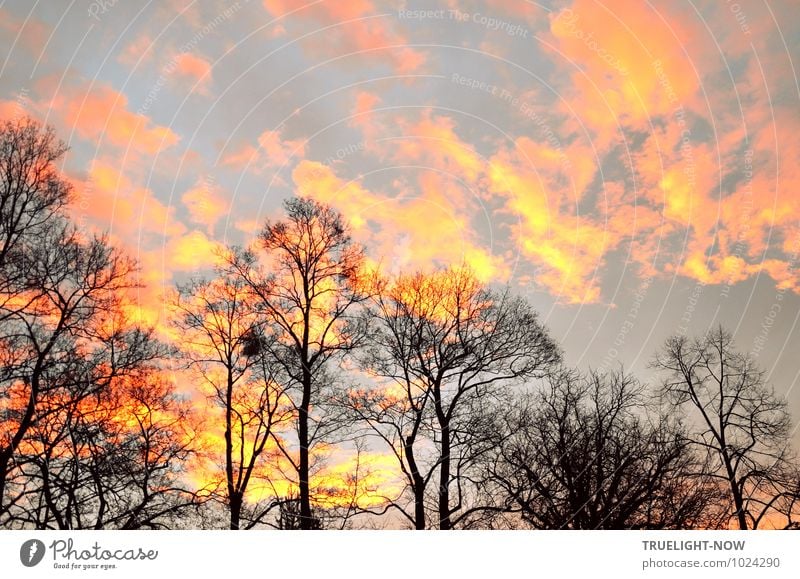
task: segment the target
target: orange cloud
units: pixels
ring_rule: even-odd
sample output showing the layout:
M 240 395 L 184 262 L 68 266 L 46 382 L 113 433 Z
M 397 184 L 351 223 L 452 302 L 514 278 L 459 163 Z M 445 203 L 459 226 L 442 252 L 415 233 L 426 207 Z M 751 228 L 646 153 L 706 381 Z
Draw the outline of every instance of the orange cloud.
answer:
M 265 131 L 258 137 L 258 142 L 265 161 L 268 166 L 282 166 L 288 163 L 290 158 L 295 157 L 303 157 L 305 150 L 305 141 L 301 140 L 283 140 L 279 131 Z
M 140 62 L 146 62 L 152 58 L 154 51 L 152 50 L 153 46 L 153 40 L 149 35 L 144 34 L 131 42 L 124 47 L 117 58 L 118 62 L 127 66 L 134 66 Z
M 503 258 L 495 255 L 482 245 L 476 235 L 472 220 L 472 207 L 462 187 L 451 179 L 435 172 L 425 172 L 420 179 L 420 192 L 416 194 L 406 191 L 396 196 L 387 196 L 369 191 L 355 181 L 347 182 L 336 176 L 332 168 L 317 162 L 303 161 L 294 169 L 293 178 L 299 195 L 309 197 L 331 205 L 341 212 L 353 225 L 355 237 L 371 250 L 387 273 L 394 274 L 411 270 L 427 270 L 438 265 L 458 264 L 465 262 L 472 267 L 480 278 L 485 281 L 507 277 L 509 272 Z
M 619 208 L 619 204 L 603 207 L 601 214 L 578 210 L 597 174 L 597 161 L 589 143 L 573 139 L 563 143 L 524 136 L 516 139 L 514 151 L 500 150 L 487 160 L 457 134 L 454 119 L 425 110 L 418 119 L 392 118 L 389 124 L 373 118 L 369 130 L 384 134 L 385 140 L 370 144 L 370 151 L 387 157 L 397 164 L 430 167 L 417 180 L 419 195 L 430 203 L 452 209 L 457 227 L 451 230 L 443 226 L 444 218 L 434 220 L 440 234 L 432 238 L 430 223 L 436 210 L 416 205 L 407 222 L 392 200 L 391 211 L 384 218 L 399 230 L 381 244 L 383 255 L 395 255 L 403 245 L 400 225 L 406 228 L 411 239 L 423 239 L 420 247 L 414 245 L 412 251 L 422 261 L 453 264 L 464 258 L 478 271 L 501 277 L 510 273 L 511 249 L 505 246 L 498 257 L 479 245 L 475 231 L 475 219 L 490 207 L 503 206 L 495 215 L 501 217 L 500 228 L 510 227 L 517 250 L 537 271 L 536 282 L 567 303 L 595 302 L 600 300 L 600 279 L 605 255 L 630 235 L 630 222 L 613 229 L 606 223 Z M 453 238 L 468 241 L 462 254 L 454 255 L 451 249 Z M 364 191 L 349 191 L 338 195 L 345 199 L 364 199 Z M 345 213 L 357 217 L 367 212 L 361 207 Z M 369 209 L 370 217 L 380 212 L 381 208 Z M 375 199 L 367 203 L 387 203 L 386 199 Z M 411 195 L 404 194 L 394 198 L 404 200 Z M 309 194 L 319 196 L 310 186 Z M 354 203 L 341 201 L 339 206 Z
M 424 111 L 418 120 L 394 119 L 390 125 L 400 132 L 399 138 L 387 138 L 382 144 L 370 147 L 399 164 L 419 165 L 436 169 L 419 179 L 419 190 L 425 199 L 438 200 L 444 196 L 446 206 L 459 206 L 462 228 L 473 228 L 472 218 L 486 207 L 474 207 L 467 196 L 452 186 L 445 175 L 451 175 L 463 182 L 486 204 L 493 207 L 501 202 L 502 210 L 494 215 L 507 217 L 509 223 L 500 226 L 511 228 L 516 248 L 537 271 L 536 282 L 567 303 L 600 302 L 600 280 L 606 254 L 631 235 L 629 222 L 612 228 L 607 224 L 621 208 L 621 204 L 597 204 L 601 214 L 585 209 L 579 210 L 597 173 L 597 162 L 591 145 L 580 140 L 535 139 L 526 135 L 517 139 L 513 151 L 500 149 L 488 161 L 457 134 L 455 122 L 450 117 L 432 115 L 430 111 Z M 472 266 L 482 271 L 508 272 L 509 254 L 502 261 L 485 251 L 472 253 Z M 436 251 L 430 245 L 439 241 L 427 239 L 424 247 L 418 249 L 427 260 L 436 260 Z M 408 224 L 413 236 L 426 235 L 428 228 Z M 418 215 L 429 215 L 431 211 L 418 208 Z M 348 199 L 361 194 L 350 193 Z M 446 263 L 458 263 L 451 258 Z
M 419 121 L 411 122 L 400 118 L 395 121 L 403 137 L 392 141 L 388 146 L 392 158 L 398 162 L 423 164 L 451 174 L 470 183 L 474 182 L 483 168 L 484 162 L 472 146 L 464 142 L 455 132 L 455 122 L 447 116 L 434 116 L 426 110 Z
M 666 257 L 664 269 L 709 284 L 734 284 L 762 272 L 768 273 L 780 287 L 796 287 L 798 277 L 791 264 L 793 230 L 800 212 L 800 201 L 792 192 L 800 181 L 800 170 L 792 164 L 780 163 L 780 176 L 776 175 L 777 158 L 793 158 L 800 153 L 799 125 L 796 115 L 771 100 L 763 86 L 763 64 L 774 59 L 768 49 L 762 61 L 751 60 L 735 80 L 738 99 L 731 99 L 731 87 L 708 82 L 706 93 L 711 105 L 707 115 L 716 128 L 713 141 L 697 134 L 695 119 L 699 113 L 688 110 L 664 116 L 665 124 L 657 123 L 634 155 L 634 166 L 644 197 L 651 207 L 661 208 L 665 219 L 673 223 L 671 243 L 660 245 Z M 739 102 L 748 103 L 743 109 Z
M 800 181 L 794 168 L 788 168 L 780 180 L 768 172 L 775 150 L 753 149 L 740 156 L 740 180 L 732 192 L 723 191 L 700 207 L 695 223 L 705 216 L 706 235 L 696 234 L 690 241 L 681 273 L 705 283 L 734 284 L 762 272 L 771 276 L 779 288 L 800 289 L 800 280 L 795 263 L 797 258 L 800 240 L 797 217 L 800 213 L 800 200 L 793 193 Z M 790 158 L 792 149 L 800 154 L 795 134 L 799 127 L 778 130 L 780 140 Z
M 170 301 L 175 288 L 175 274 L 183 272 L 206 274 L 215 265 L 219 263 L 217 253 L 223 245 L 209 238 L 201 231 L 195 230 L 187 232 L 184 227 L 183 232 L 176 234 L 155 246 L 144 248 L 128 248 L 128 254 L 135 255 L 141 267 L 138 277 L 141 287 L 132 291 L 126 311 L 131 318 L 156 328 L 160 339 L 168 343 L 176 343 L 181 339 L 171 322 Z
M 51 28 L 38 19 L 29 14 L 24 21 L 19 20 L 4 8 L 0 7 L 0 29 L 6 31 L 9 35 L 14 37 L 14 44 L 19 43 L 28 51 L 38 56 L 41 52 L 50 34 Z
M 63 91 L 56 96 L 48 106 L 61 112 L 68 126 L 73 127 L 81 137 L 98 142 L 103 141 L 138 154 L 153 155 L 176 144 L 180 138 L 170 128 L 154 124 L 145 114 L 137 114 L 128 110 L 128 100 L 126 96 L 107 85 L 90 84 L 79 89 Z
M 545 186 L 536 171 L 519 160 L 518 153 L 501 152 L 492 159 L 489 175 L 489 189 L 493 194 L 507 198 L 507 208 L 520 220 L 511 227 L 520 252 L 538 267 L 536 282 L 542 285 L 561 301 L 568 303 L 594 302 L 600 300 L 599 275 L 605 254 L 616 245 L 618 240 L 611 237 L 612 232 L 595 223 L 592 218 L 578 214 L 570 203 L 561 203 L 558 195 Z
M 223 157 L 222 164 L 239 169 L 249 169 L 258 174 L 267 168 L 281 167 L 289 164 L 292 159 L 300 159 L 305 155 L 306 143 L 303 139 L 283 139 L 280 128 L 277 130 L 265 130 L 257 139 L 258 147 L 246 144 Z
M 189 80 L 199 85 L 202 89 L 210 83 L 212 78 L 211 74 L 212 66 L 209 61 L 192 53 L 184 52 L 175 57 L 175 71 L 178 76 Z
M 29 112 L 25 109 L 26 99 L 16 101 L 0 100 L 0 117 L 4 120 L 9 120 L 19 118 Z
M 207 226 L 207 233 L 213 236 L 214 226 L 219 220 L 226 215 L 229 205 L 228 201 L 221 196 L 215 184 L 206 180 L 200 180 L 190 189 L 182 195 L 181 200 L 188 210 L 190 217 L 194 223 L 202 224 Z
M 384 129 L 378 119 L 378 115 L 372 111 L 381 101 L 380 97 L 373 93 L 366 91 L 358 91 L 355 96 L 352 117 L 349 121 L 349 125 L 358 129 L 361 133 L 365 141 L 369 141 L 371 146 L 375 146 L 378 139 L 385 134 Z
M 337 54 L 345 55 L 355 52 L 361 53 L 354 58 L 371 59 L 390 64 L 396 73 L 403 74 L 415 71 L 425 62 L 425 55 L 405 45 L 406 41 L 404 36 L 392 30 L 388 24 L 391 16 L 375 17 L 380 13 L 369 0 L 359 0 L 344 2 L 327 1 L 315 3 L 310 3 L 305 0 L 263 0 L 264 8 L 277 17 L 291 13 L 291 20 L 308 19 L 322 27 L 340 24 L 320 33 L 325 39 L 315 38 L 305 43 L 306 49 L 321 51 L 327 59 Z
M 777 158 L 793 158 L 800 153 L 798 117 L 769 96 L 779 91 L 784 79 L 793 78 L 783 45 L 775 41 L 763 19 L 748 21 L 749 31 L 743 31 L 727 5 L 709 6 L 705 16 L 722 48 L 713 42 L 698 15 L 677 6 L 654 6 L 633 1 L 611 7 L 589 0 L 577 0 L 550 17 L 551 48 L 547 48 L 566 81 L 559 84 L 561 117 L 577 116 L 602 154 L 624 145 L 631 148 L 630 131 L 647 134 L 632 147 L 632 179 L 621 189 L 625 201 L 612 204 L 606 216 L 610 240 L 631 238 L 631 257 L 650 275 L 677 274 L 706 283 L 737 283 L 764 271 L 785 288 L 798 284 L 785 249 L 800 210 L 800 203 L 791 192 L 800 181 L 800 171 L 793 164 L 781 163 L 780 180 L 776 174 Z M 744 35 L 749 36 L 759 58 L 741 49 Z M 744 70 L 725 61 L 726 56 L 747 60 Z
M 551 15 L 551 30 L 556 48 L 561 54 L 553 53 L 553 58 L 571 74 L 571 82 L 577 86 L 581 76 L 592 85 L 590 90 L 603 96 L 619 118 L 638 125 L 652 116 L 671 113 L 678 104 L 688 105 L 696 95 L 700 83 L 684 51 L 692 47 L 692 39 L 701 36 L 700 30 L 690 18 L 668 14 L 663 6 L 657 11 L 644 3 L 630 1 L 610 7 L 590 0 L 576 0 L 570 7 Z M 578 70 L 563 61 L 566 57 L 578 65 Z M 576 106 L 581 111 L 586 109 Z
M 163 249 L 165 267 L 170 271 L 182 271 L 207 270 L 219 263 L 218 252 L 222 251 L 223 245 L 207 236 L 202 231 L 194 230 L 183 235 L 175 236 L 166 243 Z
M 185 231 L 185 227 L 175 218 L 174 209 L 166 206 L 154 196 L 152 191 L 136 185 L 116 168 L 116 164 L 106 160 L 94 159 L 89 169 L 89 177 L 86 183 L 75 182 L 76 199 L 72 209 L 79 221 L 88 216 L 100 230 L 109 230 L 129 243 L 138 238 L 141 232 L 166 235 L 179 235 Z
M 366 91 L 359 91 L 356 96 L 355 102 L 354 113 L 356 115 L 368 114 L 382 100 L 376 95 Z

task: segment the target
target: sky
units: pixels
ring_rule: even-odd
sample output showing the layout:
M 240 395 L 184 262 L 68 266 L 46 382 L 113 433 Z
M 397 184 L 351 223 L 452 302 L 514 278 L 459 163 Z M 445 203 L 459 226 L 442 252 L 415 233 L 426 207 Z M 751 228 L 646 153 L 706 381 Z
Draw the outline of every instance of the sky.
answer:
M 76 189 L 71 214 L 82 227 L 105 232 L 142 264 L 138 314 L 149 323 L 165 325 L 164 295 L 185 277 L 207 271 L 219 244 L 248 244 L 266 219 L 280 217 L 281 201 L 295 194 L 331 204 L 351 223 L 354 235 L 389 274 L 467 262 L 486 283 L 506 285 L 531 300 L 572 364 L 585 369 L 625 366 L 644 379 L 655 380 L 647 364 L 670 334 L 700 335 L 720 323 L 733 330 L 738 348 L 754 356 L 800 421 L 800 269 L 800 83 L 800 21 L 790 0 L 674 2 L 576 0 L 538 3 L 521 0 L 416 2 L 270 0 L 143 2 L 67 0 L 56 2 L 0 2 L 0 118 L 30 116 L 53 126 L 70 147 L 61 167 Z

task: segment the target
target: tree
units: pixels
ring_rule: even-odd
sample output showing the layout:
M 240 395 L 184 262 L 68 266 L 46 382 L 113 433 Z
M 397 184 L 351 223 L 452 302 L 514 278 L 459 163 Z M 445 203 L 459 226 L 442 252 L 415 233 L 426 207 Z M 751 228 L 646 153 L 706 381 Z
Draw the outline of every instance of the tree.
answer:
M 180 525 L 181 518 L 205 499 L 202 495 L 186 487 L 183 481 L 186 467 L 193 452 L 194 436 L 190 404 L 176 395 L 173 386 L 159 375 L 156 367 L 141 367 L 137 372 L 99 388 L 93 388 L 93 393 L 52 413 L 45 412 L 33 427 L 24 448 L 30 452 L 22 462 L 20 476 L 25 482 L 26 501 L 12 511 L 11 522 L 26 526 L 63 529 L 106 529 L 173 528 Z
M 286 220 L 266 223 L 256 248 L 246 251 L 232 251 L 229 263 L 230 274 L 239 277 L 251 291 L 268 332 L 262 344 L 264 351 L 276 365 L 287 382 L 286 391 L 296 412 L 297 454 L 285 443 L 278 444 L 297 475 L 299 502 L 299 527 L 309 530 L 316 525 L 312 510 L 310 478 L 313 468 L 311 459 L 314 446 L 327 439 L 340 425 L 326 413 L 332 359 L 355 348 L 363 333 L 355 313 L 356 307 L 367 297 L 360 280 L 363 263 L 363 250 L 353 243 L 341 216 L 332 209 L 309 199 L 292 199 L 285 202 Z
M 57 140 L 52 129 L 43 129 L 30 118 L 15 123 L 5 122 L 0 128 L 0 274 L 0 355 L 3 363 L 0 372 L 0 400 L 5 408 L 0 443 L 0 516 L 6 510 L 6 481 L 12 467 L 12 458 L 31 423 L 41 387 L 40 380 L 49 352 L 56 347 L 61 331 L 55 332 L 48 341 L 42 334 L 41 324 L 37 324 L 37 305 L 47 297 L 36 287 L 32 261 L 43 256 L 42 247 L 51 240 L 62 242 L 61 235 L 65 232 L 63 210 L 71 195 L 71 186 L 57 174 L 54 164 L 66 151 L 66 146 Z M 40 275 L 43 264 L 37 263 L 37 269 Z M 62 265 L 57 273 L 65 273 Z
M 545 375 L 559 359 L 559 352 L 527 301 L 504 294 L 498 294 L 485 287 L 466 268 L 454 268 L 433 273 L 402 276 L 393 283 L 384 285 L 369 312 L 371 344 L 362 366 L 368 374 L 386 379 L 382 385 L 353 392 L 348 399 L 348 406 L 391 451 L 397 460 L 412 498 L 413 509 L 409 510 L 397 499 L 388 498 L 390 506 L 402 513 L 416 529 L 424 529 L 429 524 L 427 511 L 428 493 L 432 481 L 439 480 L 432 503 L 437 515 L 436 524 L 441 529 L 449 529 L 468 521 L 478 513 L 493 509 L 488 505 L 467 505 L 467 488 L 472 482 L 469 472 L 476 467 L 479 457 L 489 449 L 487 432 L 481 427 L 483 409 L 493 400 L 506 398 L 514 382 Z
M 692 444 L 708 457 L 707 475 L 718 481 L 727 494 L 730 517 L 739 529 L 754 529 L 764 524 L 776 525 L 778 520 L 786 520 L 785 526 L 792 526 L 799 480 L 795 457 L 789 445 L 790 418 L 785 400 L 779 399 L 765 381 L 763 371 L 758 368 L 752 357 L 736 351 L 732 335 L 721 326 L 700 338 L 689 339 L 684 336 L 670 337 L 654 359 L 653 366 L 666 374 L 662 389 L 676 405 L 693 410 Z
M 272 509 L 278 506 L 278 501 L 268 501 L 263 505 L 255 503 L 252 509 L 247 509 L 246 500 L 251 481 L 257 477 L 265 480 L 269 469 L 276 468 L 265 459 L 276 458 L 268 445 L 282 423 L 291 418 L 291 410 L 287 408 L 285 380 L 275 374 L 275 364 L 265 353 L 266 326 L 259 318 L 250 293 L 241 277 L 227 275 L 219 269 L 213 281 L 197 280 L 180 287 L 175 303 L 175 326 L 181 331 L 183 355 L 211 391 L 210 400 L 224 413 L 224 472 L 230 529 L 250 528 L 262 522 Z
M 26 289 L 7 298 L 0 338 L 0 351 L 4 357 L 0 377 L 5 413 L 3 438 L 0 442 L 0 513 L 5 509 L 5 484 L 12 467 L 12 460 L 44 404 L 53 413 L 88 394 L 83 386 L 85 378 L 80 369 L 84 358 L 98 355 L 97 333 L 110 312 L 119 311 L 122 293 L 136 285 L 131 278 L 135 265 L 110 247 L 102 237 L 85 242 L 67 223 L 40 235 L 40 243 L 26 250 Z M 129 367 L 126 361 L 137 356 L 139 352 L 122 349 L 109 349 L 102 364 L 93 366 L 107 373 L 106 379 L 95 382 L 100 386 Z
M 63 210 L 71 197 L 72 187 L 57 171 L 55 164 L 67 150 L 66 145 L 57 139 L 52 128 L 42 128 L 29 117 L 16 122 L 6 121 L 0 127 L 0 217 L 0 288 L 5 304 L 8 297 L 25 288 L 25 250 L 37 241 L 51 225 L 57 225 L 63 217 Z
M 716 495 L 702 480 L 690 474 L 697 462 L 686 442 L 680 424 L 648 410 L 644 396 L 644 387 L 622 370 L 605 374 L 592 372 L 586 376 L 564 369 L 549 378 L 547 387 L 540 393 L 523 396 L 513 410 L 498 408 L 497 444 L 487 463 L 487 476 L 483 486 L 485 492 L 499 498 L 510 512 L 517 512 L 526 523 L 537 529 L 650 529 L 703 527 L 716 524 L 711 517 Z
M 167 454 L 149 452 L 164 429 L 160 417 L 141 409 L 146 403 L 163 410 L 177 406 L 163 385 L 142 378 L 146 368 L 153 368 L 164 350 L 152 339 L 152 331 L 128 323 L 124 316 L 127 291 L 139 287 L 134 278 L 136 264 L 111 246 L 104 236 L 83 236 L 69 221 L 65 213 L 72 187 L 60 176 L 54 164 L 67 151 L 51 130 L 28 119 L 0 126 L 0 352 L 0 517 L 7 523 L 68 528 L 87 525 L 142 526 L 154 524 L 167 489 L 160 486 L 186 449 L 160 446 Z M 137 435 L 132 424 L 123 429 L 115 413 L 140 421 Z

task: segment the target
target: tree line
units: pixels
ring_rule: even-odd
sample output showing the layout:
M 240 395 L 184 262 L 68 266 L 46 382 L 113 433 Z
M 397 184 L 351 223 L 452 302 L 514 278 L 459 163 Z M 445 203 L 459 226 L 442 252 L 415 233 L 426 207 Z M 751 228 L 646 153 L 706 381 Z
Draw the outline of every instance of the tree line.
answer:
M 383 277 L 352 238 L 340 213 L 308 198 L 287 200 L 282 220 L 268 220 L 250 248 L 230 246 L 214 258 L 213 272 L 178 285 L 169 300 L 171 341 L 135 320 L 130 296 L 139 288 L 137 265 L 102 236 L 82 232 L 69 217 L 72 187 L 55 166 L 68 150 L 51 129 L 26 118 L 0 126 L 0 524 L 3 528 L 116 529 L 162 528 L 301 529 L 397 526 L 415 529 L 524 528 L 544 529 L 799 528 L 800 472 L 791 444 L 791 420 L 785 400 L 775 394 L 751 356 L 737 351 L 731 334 L 721 327 L 694 338 L 674 335 L 651 359 L 656 385 L 644 385 L 622 368 L 583 372 L 566 366 L 561 349 L 526 299 L 482 283 L 466 266 Z M 349 457 L 344 472 L 334 472 L 341 456 Z

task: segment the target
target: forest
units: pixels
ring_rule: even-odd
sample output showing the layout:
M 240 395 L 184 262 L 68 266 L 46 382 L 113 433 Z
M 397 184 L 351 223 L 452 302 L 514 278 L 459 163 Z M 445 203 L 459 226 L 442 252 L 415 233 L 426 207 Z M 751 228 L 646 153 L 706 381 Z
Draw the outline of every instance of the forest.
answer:
M 187 278 L 164 295 L 165 323 L 153 328 L 136 319 L 136 296 L 143 283 L 136 261 L 111 243 L 108 236 L 80 228 L 69 212 L 76 191 L 57 167 L 68 150 L 53 129 L 26 118 L 0 125 L 0 528 L 11 529 L 725 529 L 800 529 L 800 473 L 786 400 L 775 392 L 751 354 L 737 349 L 732 333 L 720 325 L 701 335 L 674 334 L 652 356 L 646 381 L 622 368 L 582 369 L 568 367 L 562 350 L 530 302 L 508 287 L 485 284 L 465 265 L 385 275 L 379 261 L 351 238 L 350 226 L 335 209 L 303 196 L 288 199 L 279 218 L 266 220 L 254 242 L 209 256 L 205 273 Z

